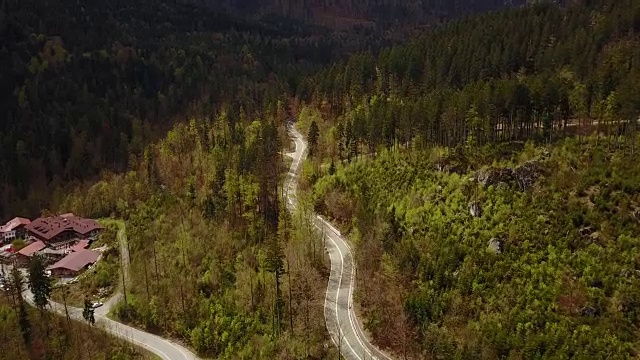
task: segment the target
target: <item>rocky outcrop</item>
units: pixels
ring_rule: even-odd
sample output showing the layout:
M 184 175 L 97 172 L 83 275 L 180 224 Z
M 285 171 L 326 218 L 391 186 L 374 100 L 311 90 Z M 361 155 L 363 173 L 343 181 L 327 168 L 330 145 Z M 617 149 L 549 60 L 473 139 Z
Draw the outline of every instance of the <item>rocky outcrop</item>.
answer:
M 479 203 L 477 202 L 470 202 L 469 205 L 469 211 L 472 217 L 481 217 L 482 215 L 482 208 L 481 208 Z
M 579 232 L 582 237 L 587 237 L 594 233 L 595 231 L 592 226 L 584 226 L 579 229 Z
M 582 227 L 578 230 L 580 235 L 584 241 L 586 246 L 587 245 L 600 241 L 602 240 L 600 232 L 596 229 L 591 226 L 585 226 L 583 227 Z
M 501 254 L 503 250 L 503 241 L 497 238 L 493 238 L 489 241 L 488 245 L 487 250 L 495 254 Z
M 530 188 L 534 185 L 536 181 L 542 174 L 542 169 L 540 163 L 537 161 L 528 161 L 515 168 L 513 172 L 520 189 L 520 191 L 524 191 Z
M 512 168 L 497 168 L 493 167 L 484 170 L 480 170 L 475 177 L 476 181 L 486 187 L 500 183 L 509 183 L 513 181 L 514 174 Z
M 476 181 L 486 187 L 492 186 L 496 186 L 501 184 L 505 184 L 509 186 L 516 185 L 520 191 L 524 191 L 532 187 L 541 176 L 543 173 L 542 167 L 540 161 L 532 160 L 522 164 L 513 169 L 509 167 L 499 168 L 493 167 L 478 171 L 474 177 Z

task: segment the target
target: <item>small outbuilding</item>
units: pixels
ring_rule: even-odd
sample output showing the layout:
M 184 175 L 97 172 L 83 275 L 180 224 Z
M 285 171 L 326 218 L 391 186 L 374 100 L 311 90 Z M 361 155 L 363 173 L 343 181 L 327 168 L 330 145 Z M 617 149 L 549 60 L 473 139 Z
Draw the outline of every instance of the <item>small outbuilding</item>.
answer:
M 47 246 L 41 241 L 37 241 L 28 245 L 17 252 L 16 257 L 17 262 L 19 266 L 25 266 L 29 261 L 32 256 L 37 253 L 44 249 Z
M 76 276 L 85 270 L 97 261 L 100 255 L 99 253 L 85 249 L 81 249 L 81 250 L 73 252 L 54 264 L 48 267 L 53 276 Z

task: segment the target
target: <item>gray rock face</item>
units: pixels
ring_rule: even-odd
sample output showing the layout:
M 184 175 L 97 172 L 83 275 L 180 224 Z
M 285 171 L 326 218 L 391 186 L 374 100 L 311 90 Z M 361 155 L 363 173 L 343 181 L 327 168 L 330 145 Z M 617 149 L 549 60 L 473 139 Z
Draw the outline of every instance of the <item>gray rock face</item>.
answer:
M 510 168 L 491 168 L 479 171 L 475 179 L 481 184 L 486 187 L 500 183 L 510 183 L 513 179 L 513 170 Z
M 514 171 L 514 176 L 516 179 L 520 189 L 520 191 L 524 191 L 530 188 L 534 185 L 536 180 L 540 177 L 541 173 L 541 168 L 540 164 L 536 161 L 529 161 L 524 163 L 517 167 Z
M 475 177 L 476 181 L 486 187 L 494 185 L 498 186 L 502 184 L 511 185 L 516 184 L 521 191 L 525 191 L 533 186 L 537 180 L 542 174 L 542 169 L 541 164 L 537 161 L 534 160 L 523 163 L 514 169 L 508 167 L 502 168 L 497 168 L 493 167 L 488 169 L 478 171 Z
M 595 231 L 592 226 L 584 226 L 586 227 L 581 227 L 579 230 L 580 235 L 584 237 L 589 236 L 595 232 Z
M 471 216 L 476 217 L 481 217 L 482 215 L 482 208 L 481 208 L 479 203 L 475 202 L 470 202 L 469 205 L 469 209 Z
M 501 254 L 503 250 L 502 240 L 495 238 L 494 238 L 489 241 L 488 245 L 487 250 L 495 254 Z

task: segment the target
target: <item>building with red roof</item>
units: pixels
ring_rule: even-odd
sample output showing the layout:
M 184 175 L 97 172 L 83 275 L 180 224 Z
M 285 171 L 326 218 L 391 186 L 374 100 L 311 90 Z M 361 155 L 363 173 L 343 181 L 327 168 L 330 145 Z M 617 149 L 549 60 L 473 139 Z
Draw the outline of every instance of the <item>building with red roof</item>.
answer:
M 46 247 L 45 243 L 41 241 L 37 241 L 30 244 L 20 250 L 16 253 L 16 260 L 19 265 L 26 265 L 31 257 L 36 253 L 42 250 Z
M 8 242 L 12 241 L 17 238 L 21 238 L 25 236 L 26 232 L 25 226 L 32 222 L 28 219 L 20 217 L 15 217 L 9 221 L 4 225 L 0 225 L 0 243 L 4 242 Z
M 47 246 L 41 241 L 37 241 L 25 247 L 18 251 L 18 254 L 29 257 L 33 255 L 35 253 L 45 248 Z
M 73 252 L 47 268 L 51 271 L 52 276 L 76 276 L 98 260 L 100 255 L 99 253 L 85 249 L 81 249 L 81 250 Z
M 71 251 L 76 252 L 80 251 L 87 248 L 90 244 L 89 240 L 80 240 L 80 241 L 71 247 Z
M 47 263 L 55 263 L 50 267 L 60 274 L 67 274 L 78 273 L 87 264 L 91 264 L 96 261 L 99 254 L 87 249 L 91 242 L 100 231 L 104 229 L 97 221 L 76 216 L 72 213 L 49 217 L 43 217 L 36 219 L 32 222 L 24 218 L 15 218 L 0 227 L 0 243 L 4 242 L 5 236 L 11 239 L 27 235 L 29 240 L 36 240 L 15 253 L 15 261 L 18 266 L 25 266 L 35 254 L 42 255 Z M 11 257 L 7 256 L 0 260 L 10 261 Z M 77 264 L 83 264 L 87 263 L 78 268 Z M 14 232 L 9 235 L 4 235 L 10 232 Z
M 88 239 L 93 237 L 105 228 L 95 220 L 78 217 L 71 213 L 52 217 L 44 217 L 36 219 L 25 227 L 29 235 L 36 239 L 43 241 L 48 246 L 56 249 L 68 246 L 80 239 Z

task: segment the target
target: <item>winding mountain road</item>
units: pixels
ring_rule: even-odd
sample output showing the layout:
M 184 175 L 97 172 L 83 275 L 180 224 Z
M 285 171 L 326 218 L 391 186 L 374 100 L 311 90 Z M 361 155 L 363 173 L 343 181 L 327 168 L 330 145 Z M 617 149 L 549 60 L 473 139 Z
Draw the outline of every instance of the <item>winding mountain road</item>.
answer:
M 325 297 L 324 314 L 327 328 L 334 343 L 339 349 L 344 358 L 352 360 L 379 359 L 384 360 L 392 359 L 369 342 L 358 319 L 352 307 L 356 268 L 354 259 L 349 245 L 338 230 L 320 216 L 316 215 L 313 220 L 315 225 L 327 239 L 326 244 L 331 263 L 331 270 Z M 295 152 L 288 154 L 293 160 L 285 182 L 285 190 L 288 206 L 292 211 L 297 209 L 298 205 L 296 194 L 300 164 L 307 154 L 307 145 L 303 136 L 291 124 L 288 131 L 295 143 Z
M 391 358 L 371 344 L 365 334 L 362 326 L 358 320 L 352 307 L 356 267 L 350 246 L 337 229 L 320 216 L 316 215 L 313 220 L 316 227 L 327 238 L 326 247 L 331 263 L 331 270 L 326 292 L 324 308 L 325 322 L 333 342 L 339 349 L 343 357 L 350 360 L 364 360 L 368 359 L 391 360 Z M 117 293 L 95 312 L 96 324 L 115 336 L 145 348 L 165 360 L 195 360 L 199 358 L 189 350 L 178 344 L 168 340 L 109 319 L 106 315 L 118 302 L 123 294 Z M 307 144 L 302 135 L 291 125 L 288 130 L 295 143 L 295 152 L 288 154 L 293 160 L 285 182 L 285 189 L 288 206 L 292 211 L 297 209 L 298 205 L 296 194 L 300 165 L 307 154 Z M 124 223 L 119 223 L 118 239 L 120 243 L 125 279 L 128 283 L 129 257 Z M 68 311 L 71 318 L 83 322 L 82 309 L 68 306 Z M 51 310 L 64 316 L 65 310 L 62 304 L 50 302 Z M 26 289 L 24 297 L 32 304 L 33 295 Z
M 95 326 L 101 327 L 110 333 L 129 342 L 142 347 L 157 355 L 163 360 L 197 360 L 199 358 L 189 350 L 178 344 L 171 341 L 110 319 L 106 316 L 109 312 L 119 301 L 122 297 L 122 293 L 118 292 L 105 302 L 104 305 L 98 308 L 94 312 L 94 316 L 96 321 Z M 118 222 L 119 231 L 117 235 L 120 245 L 123 263 L 122 265 L 125 276 L 125 279 L 128 283 L 129 257 L 125 226 L 124 222 Z M 84 309 L 68 306 L 69 317 L 75 320 L 81 321 L 85 321 L 82 314 Z M 65 312 L 64 305 L 50 301 L 49 304 L 52 311 L 65 316 Z M 26 290 L 23 295 L 29 303 L 33 304 L 33 296 L 30 290 Z

